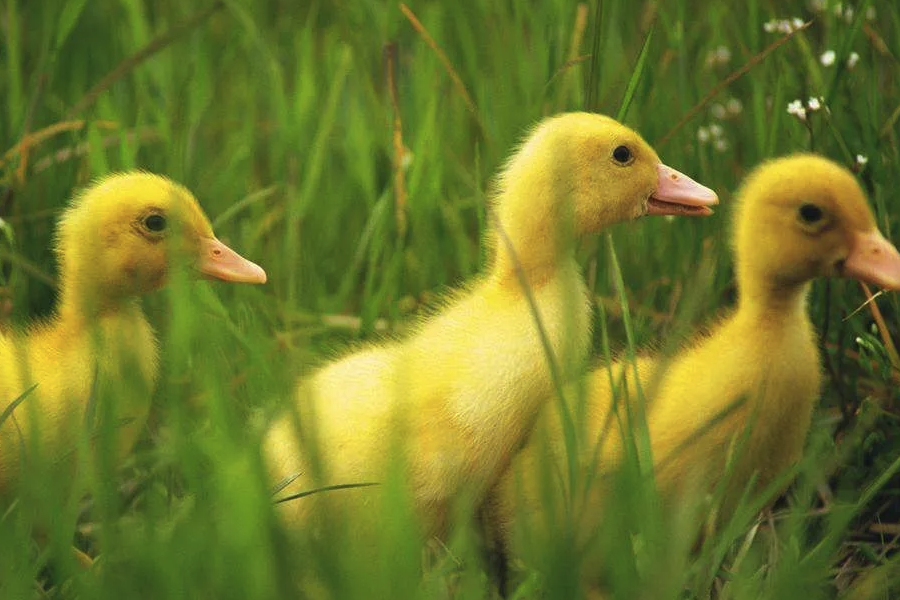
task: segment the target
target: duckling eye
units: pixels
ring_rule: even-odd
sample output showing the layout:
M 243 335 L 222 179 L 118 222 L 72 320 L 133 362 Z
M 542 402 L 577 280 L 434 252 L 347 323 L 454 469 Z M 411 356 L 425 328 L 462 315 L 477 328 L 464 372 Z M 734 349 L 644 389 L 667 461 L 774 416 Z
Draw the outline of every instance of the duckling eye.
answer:
M 151 232 L 158 233 L 164 231 L 167 226 L 167 221 L 165 216 L 158 214 L 153 214 L 146 216 L 143 222 L 146 229 Z
M 807 203 L 800 206 L 798 213 L 801 220 L 809 225 L 817 222 L 823 217 L 823 212 L 821 208 L 813 204 Z
M 615 148 L 612 155 L 614 160 L 620 164 L 624 165 L 631 161 L 633 157 L 632 153 L 628 147 L 623 145 L 620 145 Z

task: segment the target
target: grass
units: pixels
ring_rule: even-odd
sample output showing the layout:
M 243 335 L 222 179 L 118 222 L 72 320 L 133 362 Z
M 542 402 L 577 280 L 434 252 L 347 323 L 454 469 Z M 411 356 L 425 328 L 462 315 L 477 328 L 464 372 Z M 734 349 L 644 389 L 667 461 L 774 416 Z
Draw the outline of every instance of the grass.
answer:
M 181 283 L 148 299 L 147 310 L 160 333 L 165 361 L 151 421 L 124 470 L 100 464 L 79 472 L 90 494 L 85 501 L 45 473 L 28 476 L 21 499 L 0 512 L 0 598 L 280 598 L 297 596 L 296 580 L 315 569 L 339 597 L 491 597 L 473 531 L 423 546 L 409 528 L 402 498 L 386 508 L 380 556 L 364 556 L 342 541 L 341 523 L 326 540 L 292 539 L 278 528 L 258 451 L 257 417 L 288 399 L 294 378 L 356 341 L 402 330 L 443 291 L 473 275 L 481 267 L 489 181 L 529 124 L 550 113 L 586 108 L 625 116 L 656 148 L 664 161 L 719 191 L 723 203 L 715 216 L 704 220 L 647 220 L 614 228 L 608 245 L 594 239 L 579 254 L 598 304 L 597 355 L 683 334 L 731 303 L 734 295 L 728 240 L 731 197 L 745 171 L 770 156 L 811 148 L 857 169 L 885 234 L 896 231 L 900 204 L 895 190 L 900 158 L 896 125 L 900 107 L 900 11 L 888 0 L 855 3 L 853 15 L 811 11 L 806 2 L 564 2 L 349 3 L 114 1 L 61 0 L 58 4 L 7 0 L 0 19 L 0 325 L 42 317 L 53 305 L 55 268 L 49 245 L 55 217 L 75 187 L 104 172 L 139 167 L 169 175 L 196 192 L 222 239 L 266 268 L 270 283 L 263 288 Z M 771 513 L 750 505 L 694 552 L 681 533 L 692 516 L 668 521 L 653 513 L 652 490 L 629 482 L 614 499 L 601 544 L 616 551 L 605 569 L 622 598 L 754 598 L 888 598 L 900 583 L 894 551 L 900 532 L 896 371 L 884 342 L 897 336 L 898 298 L 878 297 L 879 320 L 868 307 L 845 320 L 866 298 L 857 284 L 839 281 L 815 284 L 810 306 L 825 349 L 828 381 L 798 481 Z M 577 563 L 561 531 L 541 572 L 517 564 L 512 597 L 569 598 Z M 812 24 L 762 56 L 782 35 L 764 32 L 765 21 L 797 15 Z M 829 109 L 802 122 L 786 113 L 788 101 L 822 95 Z M 102 554 L 100 570 L 80 571 L 67 549 L 73 535 L 81 548 Z M 697 131 L 713 123 L 722 135 L 702 144 Z M 35 525 L 45 528 L 48 543 L 34 544 Z M 720 46 L 729 49 L 729 60 L 711 61 Z M 824 67 L 819 57 L 831 48 L 835 63 Z M 613 250 L 625 284 L 619 289 Z

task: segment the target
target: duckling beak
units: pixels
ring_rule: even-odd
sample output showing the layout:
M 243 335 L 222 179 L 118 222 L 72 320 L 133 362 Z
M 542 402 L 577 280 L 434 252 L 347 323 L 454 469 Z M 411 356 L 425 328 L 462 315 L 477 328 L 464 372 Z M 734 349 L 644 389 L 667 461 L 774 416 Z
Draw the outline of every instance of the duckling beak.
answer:
M 261 267 L 239 255 L 216 238 L 202 238 L 200 252 L 199 269 L 205 276 L 230 282 L 245 283 L 265 283 L 267 279 L 266 273 Z
M 713 211 L 709 207 L 718 203 L 718 197 L 714 191 L 693 180 L 689 177 L 672 168 L 661 163 L 657 165 L 658 178 L 656 191 L 649 197 L 646 215 L 665 215 L 704 216 L 711 215 Z
M 892 290 L 900 290 L 900 253 L 876 228 L 867 232 L 855 234 L 851 247 L 850 253 L 843 263 L 841 274 L 847 277 L 851 277 L 873 285 Z

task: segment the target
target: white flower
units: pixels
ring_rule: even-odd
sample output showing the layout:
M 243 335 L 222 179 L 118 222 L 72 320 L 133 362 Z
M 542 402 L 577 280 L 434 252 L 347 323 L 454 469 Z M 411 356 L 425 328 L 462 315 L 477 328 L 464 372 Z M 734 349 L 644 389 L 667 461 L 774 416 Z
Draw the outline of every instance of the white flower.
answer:
M 849 5 L 845 7 L 841 2 L 835 4 L 833 11 L 834 15 L 839 18 L 843 17 L 847 23 L 852 23 L 854 15 L 854 9 Z
M 726 110 L 732 115 L 736 115 L 742 112 L 742 104 L 740 100 L 736 98 L 730 98 L 726 103 Z
M 721 45 L 715 49 L 715 54 L 719 62 L 724 64 L 730 61 L 731 57 L 731 53 L 728 47 Z
M 836 57 L 836 53 L 832 50 L 828 50 L 820 55 L 820 61 L 822 65 L 828 67 L 833 65 L 835 61 Z
M 709 130 L 705 127 L 700 127 L 697 131 L 697 136 L 698 140 L 702 145 L 708 142 L 710 138 L 710 134 Z
M 723 128 L 719 125 L 715 123 L 709 125 L 709 130 L 712 137 L 716 139 L 721 138 L 723 134 Z
M 412 163 L 414 157 L 412 152 L 404 146 L 403 151 L 400 162 L 400 166 L 403 171 L 407 171 Z
M 855 343 L 858 345 L 862 345 L 864 344 L 864 340 L 860 337 L 856 337 L 855 339 Z
M 819 98 L 814 97 L 810 97 L 807 103 L 807 108 L 810 112 L 814 112 L 820 109 L 822 104 Z
M 1 216 L 0 218 L 0 229 L 4 228 L 7 225 L 5 221 Z
M 856 65 L 860 58 L 859 54 L 855 52 L 851 52 L 847 60 L 847 69 L 853 69 Z
M 726 109 L 722 104 L 718 103 L 714 103 L 711 107 L 710 111 L 714 118 L 721 120 L 725 118 L 726 114 Z
M 856 161 L 857 165 L 862 166 L 866 165 L 867 164 L 869 160 L 867 156 L 861 154 L 857 154 L 856 157 Z
M 714 145 L 715 149 L 719 152 L 724 152 L 728 150 L 729 144 L 727 140 L 723 138 L 715 139 Z
M 804 24 L 802 19 L 795 17 L 791 19 L 774 19 L 764 24 L 763 29 L 768 33 L 777 33 L 789 34 L 803 26 Z
M 721 45 L 707 53 L 706 64 L 708 66 L 726 65 L 730 61 L 732 52 L 725 46 Z
M 798 99 L 793 101 L 788 104 L 787 109 L 788 114 L 794 115 L 801 120 L 806 120 L 806 111 L 801 100 Z

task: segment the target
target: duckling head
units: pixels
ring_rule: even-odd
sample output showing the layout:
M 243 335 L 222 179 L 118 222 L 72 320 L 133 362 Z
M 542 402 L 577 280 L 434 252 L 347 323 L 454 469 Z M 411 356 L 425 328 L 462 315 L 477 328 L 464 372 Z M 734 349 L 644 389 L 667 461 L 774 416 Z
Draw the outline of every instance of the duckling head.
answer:
M 761 281 L 767 289 L 794 288 L 818 276 L 849 276 L 887 289 L 900 289 L 900 253 L 878 230 L 864 193 L 853 174 L 834 162 L 813 154 L 801 154 L 778 159 L 765 163 L 748 176 L 741 191 L 736 213 L 735 251 L 739 278 L 743 286 L 752 281 Z
M 217 239 L 208 220 L 193 195 L 185 188 L 161 176 L 142 171 L 107 176 L 79 193 L 63 215 L 57 230 L 56 249 L 59 260 L 63 306 L 93 312 L 110 308 L 122 301 L 157 289 L 165 283 L 172 261 L 183 259 L 203 276 L 232 282 L 265 283 L 266 275 L 262 268 L 240 256 Z
M 501 226 L 505 228 L 514 244 L 538 245 L 540 239 L 556 239 L 550 228 L 556 226 L 563 227 L 562 234 L 577 237 L 596 232 L 609 225 L 647 215 L 708 215 L 718 199 L 714 192 L 662 163 L 654 150 L 633 130 L 606 116 L 589 113 L 566 113 L 543 120 L 528 136 L 519 150 L 510 160 L 498 180 L 499 188 L 496 198 L 496 212 Z

